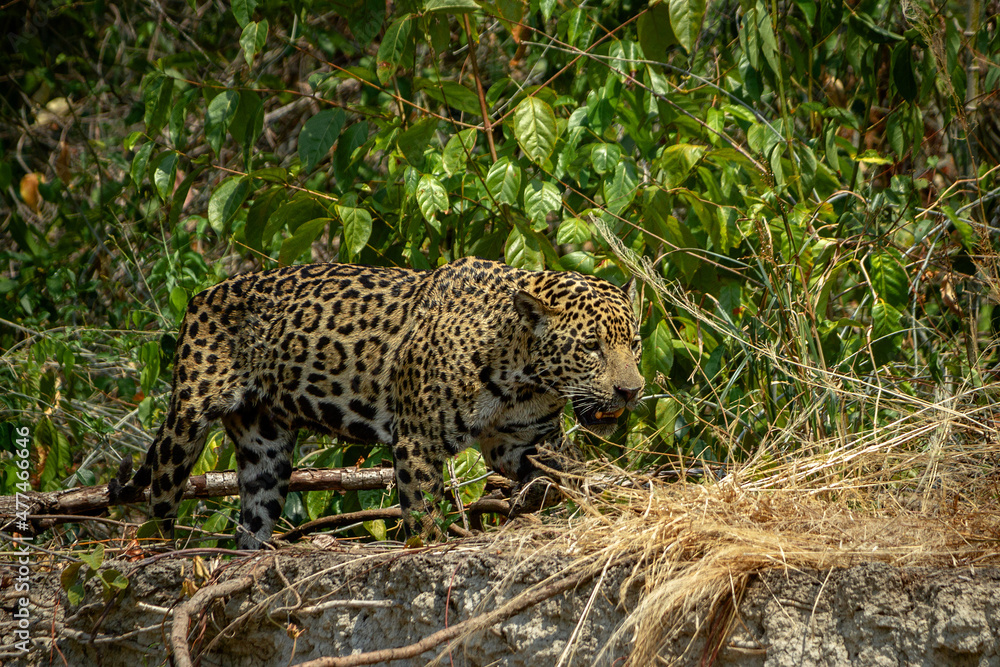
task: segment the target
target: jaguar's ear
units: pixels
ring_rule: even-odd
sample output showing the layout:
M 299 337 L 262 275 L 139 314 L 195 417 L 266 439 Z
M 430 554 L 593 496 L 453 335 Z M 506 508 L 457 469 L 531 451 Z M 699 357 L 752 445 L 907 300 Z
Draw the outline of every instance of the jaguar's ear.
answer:
M 637 282 L 634 276 L 628 280 L 628 281 L 621 289 L 624 291 L 635 312 L 638 313 L 640 310 L 639 291 L 637 287 Z
M 522 317 L 530 329 L 534 332 L 541 326 L 545 324 L 547 320 L 555 311 L 533 295 L 523 290 L 517 290 L 513 295 L 513 301 L 515 308 Z

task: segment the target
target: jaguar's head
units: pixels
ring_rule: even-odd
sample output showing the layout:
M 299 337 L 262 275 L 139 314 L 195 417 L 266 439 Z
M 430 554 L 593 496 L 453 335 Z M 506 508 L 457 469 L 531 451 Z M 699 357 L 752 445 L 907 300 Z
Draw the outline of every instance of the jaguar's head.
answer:
M 540 383 L 570 400 L 580 425 L 601 436 L 610 435 L 616 428 L 618 419 L 626 409 L 634 409 L 641 397 L 645 381 L 639 371 L 641 345 L 635 308 L 636 294 L 634 280 L 622 288 L 604 280 L 571 272 L 544 274 L 530 290 L 517 291 L 513 296 L 515 306 L 531 333 L 531 362 L 535 376 Z

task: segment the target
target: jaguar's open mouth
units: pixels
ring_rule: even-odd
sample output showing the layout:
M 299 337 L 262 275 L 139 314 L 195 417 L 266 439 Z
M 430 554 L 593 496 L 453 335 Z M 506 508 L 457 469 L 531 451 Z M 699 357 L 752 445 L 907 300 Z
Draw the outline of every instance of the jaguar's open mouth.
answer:
M 584 407 L 574 402 L 574 411 L 578 420 L 583 426 L 602 425 L 614 424 L 619 417 L 624 413 L 625 408 L 621 407 L 614 409 L 606 408 L 602 410 L 595 406 L 590 406 Z

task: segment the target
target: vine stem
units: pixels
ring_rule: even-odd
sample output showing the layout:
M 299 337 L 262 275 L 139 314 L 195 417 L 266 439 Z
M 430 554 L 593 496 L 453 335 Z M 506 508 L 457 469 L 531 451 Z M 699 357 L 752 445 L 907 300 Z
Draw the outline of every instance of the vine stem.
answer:
M 477 90 L 486 137 L 491 157 L 495 163 L 497 160 L 497 154 L 494 142 L 491 120 L 479 71 L 476 53 L 473 43 L 471 24 L 468 13 L 463 16 L 469 50 L 469 56 L 471 63 Z

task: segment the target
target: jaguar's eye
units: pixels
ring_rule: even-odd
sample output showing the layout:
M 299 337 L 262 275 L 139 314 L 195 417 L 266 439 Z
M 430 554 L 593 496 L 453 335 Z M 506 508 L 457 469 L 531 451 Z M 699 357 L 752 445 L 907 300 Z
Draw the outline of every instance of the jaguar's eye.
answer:
M 598 339 L 588 339 L 582 342 L 582 346 L 584 350 L 591 352 L 597 351 L 600 347 L 600 343 Z

